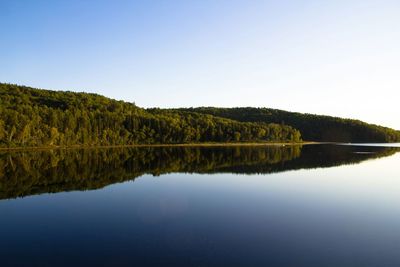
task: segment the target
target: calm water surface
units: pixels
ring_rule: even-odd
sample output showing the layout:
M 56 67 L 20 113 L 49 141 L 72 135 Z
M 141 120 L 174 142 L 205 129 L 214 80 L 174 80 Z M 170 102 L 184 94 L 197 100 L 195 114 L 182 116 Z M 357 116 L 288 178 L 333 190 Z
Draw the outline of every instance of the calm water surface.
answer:
M 0 153 L 0 266 L 259 266 L 400 266 L 400 158 L 399 147 L 324 145 L 309 145 L 301 147 L 241 147 L 101 149 Z

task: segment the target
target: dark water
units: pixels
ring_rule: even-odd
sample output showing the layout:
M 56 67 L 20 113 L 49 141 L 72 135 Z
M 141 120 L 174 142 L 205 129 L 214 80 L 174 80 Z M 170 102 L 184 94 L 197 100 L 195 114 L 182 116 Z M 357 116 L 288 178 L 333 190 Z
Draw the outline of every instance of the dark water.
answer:
M 309 145 L 301 147 L 260 147 L 152 148 L 65 150 L 0 153 L 0 266 L 259 266 L 400 266 L 400 157 L 399 148 L 369 146 Z

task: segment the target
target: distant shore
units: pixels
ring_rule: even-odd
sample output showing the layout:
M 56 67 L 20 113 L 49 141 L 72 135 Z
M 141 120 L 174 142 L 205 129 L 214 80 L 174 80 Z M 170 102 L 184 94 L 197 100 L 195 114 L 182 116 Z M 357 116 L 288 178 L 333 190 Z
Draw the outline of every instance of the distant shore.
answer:
M 29 147 L 1 147 L 0 151 L 13 151 L 36 150 L 41 150 L 64 149 L 92 149 L 115 148 L 124 148 L 147 147 L 217 147 L 240 146 L 296 146 L 301 145 L 322 144 L 322 142 L 303 141 L 305 142 L 255 142 L 221 143 L 193 143 L 171 144 L 144 144 L 122 145 L 94 146 L 86 145 L 59 146 L 51 146 Z

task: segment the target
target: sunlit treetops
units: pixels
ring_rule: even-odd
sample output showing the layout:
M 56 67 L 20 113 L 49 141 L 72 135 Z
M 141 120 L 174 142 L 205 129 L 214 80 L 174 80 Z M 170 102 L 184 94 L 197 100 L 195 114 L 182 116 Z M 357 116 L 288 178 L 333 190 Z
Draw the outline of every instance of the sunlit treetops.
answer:
M 296 113 L 279 110 L 263 108 L 217 108 L 211 107 L 180 109 L 144 109 L 137 106 L 133 103 L 118 101 L 95 94 L 42 90 L 23 86 L 0 83 L 0 147 L 73 146 L 77 145 L 94 146 L 149 144 L 169 144 L 223 142 L 299 142 L 303 140 L 312 141 L 347 142 L 400 142 L 400 132 L 389 128 L 369 124 L 356 120 L 345 119 L 334 117 Z
M 8 84 L 0 84 L 0 146 L 4 147 L 35 146 L 72 146 L 77 145 L 94 146 L 148 144 L 170 144 L 216 142 L 301 142 L 301 133 L 293 127 L 280 123 L 250 122 L 241 122 L 232 119 L 219 117 L 213 115 L 187 111 L 139 108 L 135 104 L 114 100 L 95 94 L 53 91 Z

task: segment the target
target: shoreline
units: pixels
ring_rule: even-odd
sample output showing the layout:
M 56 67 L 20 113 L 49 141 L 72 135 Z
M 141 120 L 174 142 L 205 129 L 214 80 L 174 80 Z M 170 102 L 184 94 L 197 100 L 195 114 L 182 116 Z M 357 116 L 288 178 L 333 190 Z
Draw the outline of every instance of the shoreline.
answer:
M 1 147 L 0 152 L 20 151 L 33 150 L 50 150 L 73 149 L 96 149 L 119 148 L 129 148 L 152 147 L 218 147 L 241 146 L 296 146 L 305 145 L 322 144 L 325 142 L 319 142 L 306 141 L 302 142 L 281 142 L 249 143 L 198 143 L 166 144 L 145 144 L 123 145 L 117 145 L 97 146 L 83 145 L 61 146 L 51 146 L 29 147 Z

